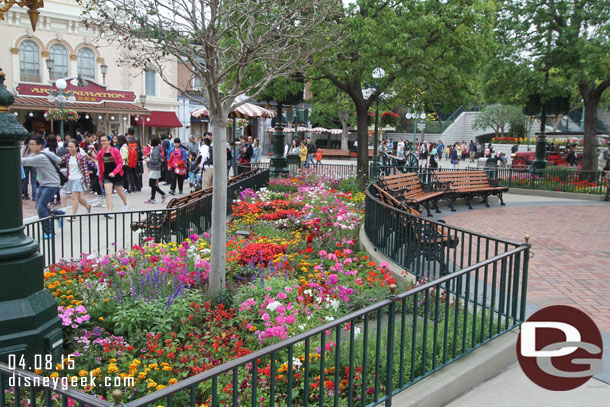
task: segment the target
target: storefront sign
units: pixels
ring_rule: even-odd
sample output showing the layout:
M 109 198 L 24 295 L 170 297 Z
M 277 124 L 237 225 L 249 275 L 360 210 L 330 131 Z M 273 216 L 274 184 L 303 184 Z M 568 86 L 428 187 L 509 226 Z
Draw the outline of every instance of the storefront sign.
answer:
M 106 87 L 90 82 L 86 87 L 73 86 L 68 80 L 68 85 L 64 92 L 72 91 L 75 97 L 77 102 L 92 102 L 97 103 L 110 101 L 117 102 L 134 102 L 136 98 L 135 92 L 125 91 L 107 90 Z M 51 91 L 49 86 L 33 84 L 20 84 L 16 88 L 18 96 L 34 96 L 47 97 Z M 53 87 L 54 91 L 58 90 L 54 85 Z

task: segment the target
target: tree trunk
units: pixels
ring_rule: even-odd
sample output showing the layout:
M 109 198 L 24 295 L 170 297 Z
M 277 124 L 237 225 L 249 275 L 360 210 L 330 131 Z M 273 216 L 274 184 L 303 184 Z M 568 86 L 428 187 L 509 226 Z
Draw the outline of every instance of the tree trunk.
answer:
M 584 134 L 584 143 L 583 164 L 582 168 L 586 171 L 597 171 L 597 158 L 598 160 L 597 147 L 596 125 L 597 117 L 597 108 L 599 100 L 599 97 L 595 97 L 594 93 L 590 92 L 587 98 L 583 96 L 585 107 Z
M 357 169 L 358 178 L 366 182 L 368 181 L 369 154 L 368 141 L 368 105 L 363 101 L 355 102 L 356 107 L 357 119 L 357 138 L 358 142 Z
M 213 144 L 213 186 L 212 209 L 211 238 L 211 268 L 209 278 L 209 289 L 211 293 L 217 293 L 225 289 L 226 285 L 226 236 L 227 230 L 226 226 L 227 218 L 226 214 L 227 202 L 227 173 L 226 150 L 226 120 L 219 123 L 211 117 L 212 124 Z
M 341 123 L 342 130 L 341 139 L 341 149 L 343 150 L 347 150 L 348 148 L 348 143 L 349 127 L 348 123 L 349 117 L 349 113 L 340 112 L 338 116 Z
M 342 126 L 341 143 L 341 149 L 343 150 L 347 150 L 348 148 L 348 143 L 349 127 L 345 125 Z

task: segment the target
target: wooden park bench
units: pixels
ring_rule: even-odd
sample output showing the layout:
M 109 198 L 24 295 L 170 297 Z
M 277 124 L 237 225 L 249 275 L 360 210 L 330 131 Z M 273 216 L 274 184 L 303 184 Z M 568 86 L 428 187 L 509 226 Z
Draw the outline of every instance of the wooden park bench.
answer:
M 458 237 L 449 233 L 448 229 L 431 221 L 428 221 L 421 217 L 420 212 L 397 199 L 385 190 L 374 183 L 373 185 L 376 190 L 379 200 L 389 206 L 406 212 L 418 218 L 418 220 L 409 220 L 405 218 L 403 225 L 407 229 L 407 233 L 398 233 L 398 237 L 407 236 L 407 264 L 411 266 L 419 256 L 423 255 L 427 261 L 436 260 L 440 265 L 441 276 L 448 273 L 447 264 L 448 250 L 453 249 L 458 245 L 459 241 Z M 400 239 L 395 247 L 400 247 L 401 244 Z M 442 220 L 437 223 L 446 223 Z
M 383 188 L 399 201 L 407 203 L 409 205 L 417 205 L 417 211 L 420 204 L 425 207 L 428 216 L 432 216 L 430 209 L 430 201 L 437 214 L 441 212 L 438 207 L 438 201 L 445 193 L 441 191 L 433 191 L 433 185 L 422 185 L 417 174 L 418 173 L 404 173 L 388 176 L 381 176 L 379 180 Z
M 500 200 L 501 205 L 504 205 L 502 193 L 508 191 L 508 187 L 499 185 L 497 180 L 490 180 L 486 171 L 482 170 L 468 170 L 464 171 L 435 171 L 435 179 L 437 183 L 437 189 L 442 190 L 444 195 L 447 197 L 451 210 L 455 211 L 453 204 L 457 198 L 464 198 L 469 208 L 472 209 L 471 203 L 473 198 L 478 196 L 483 198 L 483 202 L 489 208 L 488 198 L 491 194 L 497 196 Z
M 149 213 L 147 217 L 139 221 L 131 222 L 131 229 L 134 231 L 141 229 L 146 237 L 153 237 L 158 242 L 171 235 L 173 229 L 172 225 L 175 225 L 177 214 L 176 209 L 189 203 L 195 201 L 212 192 L 212 188 L 201 189 L 180 197 L 171 199 L 167 205 L 166 210 L 162 211 Z
M 134 231 L 142 229 L 145 236 L 149 237 L 153 237 L 155 241 L 168 240 L 170 236 L 174 233 L 177 215 L 177 208 L 181 207 L 199 200 L 207 195 L 212 193 L 212 187 L 197 190 L 183 196 L 171 199 L 168 203 L 166 210 L 162 211 L 149 213 L 147 217 L 141 220 L 132 223 L 130 228 Z M 253 169 L 230 178 L 227 183 L 228 186 L 247 178 L 257 173 L 259 169 Z
M 357 151 L 353 151 L 337 149 L 328 149 L 322 148 L 321 150 L 323 158 L 350 158 L 357 157 Z M 373 151 L 369 149 L 369 157 L 372 157 Z

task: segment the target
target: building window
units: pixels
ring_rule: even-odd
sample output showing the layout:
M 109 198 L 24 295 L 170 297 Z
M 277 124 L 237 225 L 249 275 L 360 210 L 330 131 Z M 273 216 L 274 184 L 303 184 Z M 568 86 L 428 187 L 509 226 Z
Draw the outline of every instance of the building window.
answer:
M 87 48 L 80 48 L 77 55 L 78 74 L 83 78 L 95 80 L 95 70 L 96 66 L 94 53 L 91 49 Z
M 156 96 L 156 75 L 154 70 L 146 70 L 145 73 L 145 94 L 151 96 Z
M 25 82 L 40 82 L 40 49 L 36 42 L 29 40 L 25 40 L 19 45 L 20 74 L 21 80 Z
M 68 69 L 69 61 L 67 48 L 60 44 L 54 44 L 49 48 L 50 57 L 53 61 L 53 68 L 51 71 L 51 80 L 54 80 L 68 77 Z
M 194 76 L 192 82 L 192 88 L 195 89 L 201 89 L 202 87 L 202 82 L 199 76 Z

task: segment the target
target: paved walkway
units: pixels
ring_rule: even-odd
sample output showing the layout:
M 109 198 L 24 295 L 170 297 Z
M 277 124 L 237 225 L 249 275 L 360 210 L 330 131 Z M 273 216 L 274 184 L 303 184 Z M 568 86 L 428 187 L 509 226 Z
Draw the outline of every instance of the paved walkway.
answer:
M 602 331 L 610 332 L 610 249 L 608 237 L 610 236 L 610 204 L 593 204 L 581 202 L 577 205 L 560 202 L 551 202 L 547 205 L 539 204 L 528 206 L 524 205 L 487 208 L 483 210 L 473 210 L 444 217 L 447 223 L 486 234 L 523 242 L 524 234 L 530 234 L 534 256 L 530 261 L 528 284 L 528 301 L 540 307 L 556 304 L 575 305 L 589 313 Z
M 519 365 L 514 365 L 497 376 L 481 384 L 447 405 L 449 407 L 483 406 L 508 407 L 518 406 L 523 407 L 551 407 L 600 406 L 607 405 L 610 398 L 610 385 L 594 378 L 590 379 L 586 384 L 574 390 L 562 392 L 556 392 L 543 389 L 532 382 L 526 377 Z

